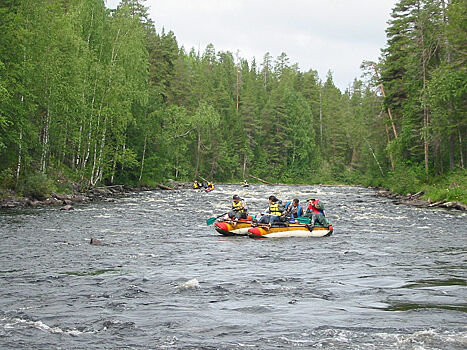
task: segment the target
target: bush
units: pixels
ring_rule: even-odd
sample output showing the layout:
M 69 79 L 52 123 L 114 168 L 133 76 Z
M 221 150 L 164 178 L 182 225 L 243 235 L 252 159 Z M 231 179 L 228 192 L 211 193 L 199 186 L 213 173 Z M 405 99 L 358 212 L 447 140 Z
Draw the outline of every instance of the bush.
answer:
M 429 184 L 426 184 L 423 188 L 425 195 L 424 197 L 428 198 L 433 201 L 439 201 L 443 200 L 452 201 L 458 201 L 463 203 L 467 203 L 467 175 L 464 169 L 459 169 L 443 176 L 432 178 Z
M 43 200 L 51 195 L 51 194 L 55 189 L 53 181 L 48 178 L 46 174 L 42 173 L 35 173 L 25 177 L 21 185 L 21 191 L 24 196 L 39 200 Z
M 14 190 L 15 186 L 15 175 L 14 170 L 10 169 L 4 169 L 4 170 L 0 172 L 0 189 L 9 190 Z
M 418 192 L 423 184 L 426 177 L 426 173 L 422 168 L 414 166 L 402 165 L 397 167 L 395 172 L 391 174 L 388 180 L 388 186 L 392 192 L 403 194 L 412 193 Z

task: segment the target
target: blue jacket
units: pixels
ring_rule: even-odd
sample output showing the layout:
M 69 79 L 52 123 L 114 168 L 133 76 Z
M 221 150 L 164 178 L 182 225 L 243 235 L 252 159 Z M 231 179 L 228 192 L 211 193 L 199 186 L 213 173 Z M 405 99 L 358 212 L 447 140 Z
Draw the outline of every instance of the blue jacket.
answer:
M 292 211 L 293 209 L 293 213 L 289 211 L 289 206 L 293 206 L 292 202 L 290 201 L 286 203 L 285 208 L 286 211 L 289 215 L 290 213 L 290 220 L 288 221 L 295 221 L 294 219 L 299 216 L 302 216 L 303 214 L 303 210 L 300 204 L 297 205 L 297 210 L 291 208 Z

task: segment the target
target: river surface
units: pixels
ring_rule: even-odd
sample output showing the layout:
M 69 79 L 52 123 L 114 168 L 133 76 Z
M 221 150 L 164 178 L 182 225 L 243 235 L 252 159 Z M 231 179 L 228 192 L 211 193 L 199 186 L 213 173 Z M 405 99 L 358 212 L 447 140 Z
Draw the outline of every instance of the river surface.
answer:
M 463 212 L 395 205 L 387 198 L 376 198 L 374 190 L 357 187 L 285 186 L 252 185 L 248 188 L 232 185 L 219 185 L 212 193 L 184 190 L 131 193 L 112 202 L 96 202 L 76 206 L 72 212 L 52 208 L 0 211 L 0 349 L 293 349 L 298 348 L 339 349 L 466 349 L 467 345 L 466 260 L 467 215 Z M 223 237 L 206 224 L 206 219 L 228 211 L 233 193 L 246 200 L 252 215 L 265 209 L 269 195 L 273 194 L 283 200 L 297 198 L 304 202 L 309 195 L 314 195 L 326 205 L 326 213 L 335 229 L 333 236 L 321 238 L 292 238 L 256 240 L 246 237 Z M 90 245 L 91 236 L 108 245 Z

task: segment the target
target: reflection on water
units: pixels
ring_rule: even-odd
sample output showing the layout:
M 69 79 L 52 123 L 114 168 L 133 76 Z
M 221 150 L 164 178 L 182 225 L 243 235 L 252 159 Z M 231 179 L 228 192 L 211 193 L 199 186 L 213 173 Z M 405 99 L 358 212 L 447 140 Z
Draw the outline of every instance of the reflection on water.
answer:
M 467 281 L 463 279 L 455 278 L 449 278 L 451 279 L 439 280 L 419 280 L 405 286 L 407 288 L 420 288 L 436 286 L 467 286 Z
M 61 211 L 57 208 L 0 212 L 0 348 L 79 348 L 258 349 L 318 348 L 335 349 L 363 348 L 378 349 L 464 349 L 467 345 L 466 318 L 466 249 L 467 217 L 464 213 L 393 205 L 389 200 L 375 197 L 373 190 L 355 187 L 296 186 L 253 185 L 247 188 L 233 185 L 219 185 L 210 193 L 186 190 L 133 193 L 114 202 L 92 203 L 75 207 L 75 211 Z M 253 240 L 246 237 L 222 237 L 210 226 L 206 226 L 206 219 L 227 212 L 234 194 L 239 194 L 247 203 L 252 215 L 267 208 L 267 198 L 272 194 L 283 200 L 298 198 L 303 202 L 312 195 L 323 201 L 335 230 L 331 237 Z M 104 245 L 90 245 L 90 237 L 98 239 Z
M 115 269 L 103 269 L 101 270 L 97 270 L 81 272 L 66 272 L 64 273 L 68 275 L 79 276 L 90 276 L 99 275 L 111 272 L 115 272 L 119 270 Z
M 408 303 L 394 303 L 383 310 L 392 311 L 407 311 L 421 309 L 438 309 L 451 310 L 463 312 L 467 312 L 467 304 L 460 305 L 436 304 L 430 304 L 424 303 L 426 304 Z

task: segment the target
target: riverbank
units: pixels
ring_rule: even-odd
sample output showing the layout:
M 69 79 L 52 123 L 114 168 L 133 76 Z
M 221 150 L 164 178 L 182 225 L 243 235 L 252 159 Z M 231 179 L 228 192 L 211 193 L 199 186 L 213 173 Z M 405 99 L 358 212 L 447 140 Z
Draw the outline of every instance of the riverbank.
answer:
M 47 206 L 51 206 L 60 207 L 61 210 L 72 210 L 74 205 L 97 201 L 113 201 L 118 198 L 130 193 L 145 191 L 168 190 L 186 189 L 192 187 L 191 183 L 168 180 L 166 184 L 158 184 L 155 186 L 149 186 L 119 185 L 101 186 L 88 189 L 76 189 L 72 194 L 52 192 L 51 194 L 40 199 L 26 196 L 18 196 L 13 192 L 6 193 L 0 201 L 0 209 L 27 208 L 37 208 Z
M 145 191 L 166 190 L 188 189 L 192 188 L 192 184 L 187 182 L 179 182 L 170 180 L 165 184 L 159 184 L 156 186 L 146 186 L 116 185 L 96 187 L 82 191 L 76 191 L 72 194 L 58 193 L 53 193 L 49 196 L 40 200 L 36 198 L 24 197 L 19 197 L 12 193 L 8 195 L 0 201 L 0 209 L 27 208 L 37 208 L 47 206 L 51 206 L 60 207 L 61 210 L 72 210 L 74 205 L 97 201 L 112 201 L 129 193 Z M 387 188 L 371 187 L 377 191 L 375 195 L 378 197 L 385 197 L 393 200 L 393 204 L 397 205 L 401 204 L 420 207 L 454 209 L 456 210 L 467 211 L 467 204 L 457 201 L 449 201 L 445 200 L 435 201 L 421 198 L 426 194 L 422 191 L 415 193 L 410 193 L 405 195 L 394 193 Z
M 71 210 L 75 204 L 79 204 L 96 201 L 111 201 L 127 193 L 148 190 L 153 190 L 153 188 L 147 187 L 141 187 L 122 185 L 116 185 L 112 186 L 97 187 L 84 191 L 78 191 L 71 194 L 61 193 L 54 192 L 45 198 L 41 199 L 30 197 L 21 197 L 17 196 L 13 193 L 8 194 L 4 199 L 0 200 L 0 209 L 19 208 L 36 208 L 46 206 L 51 206 L 62 207 L 63 210 Z
M 463 211 L 467 211 L 467 204 L 457 201 L 446 201 L 448 200 L 433 201 L 429 199 L 425 199 L 421 198 L 426 194 L 422 191 L 415 193 L 409 193 L 405 195 L 394 193 L 392 193 L 389 189 L 375 188 L 378 191 L 376 195 L 378 197 L 384 197 L 388 198 L 393 199 L 393 203 L 397 205 L 401 204 L 420 207 L 433 208 L 439 207 L 437 208 L 455 209 Z

